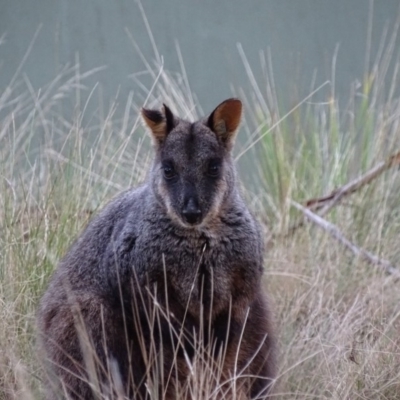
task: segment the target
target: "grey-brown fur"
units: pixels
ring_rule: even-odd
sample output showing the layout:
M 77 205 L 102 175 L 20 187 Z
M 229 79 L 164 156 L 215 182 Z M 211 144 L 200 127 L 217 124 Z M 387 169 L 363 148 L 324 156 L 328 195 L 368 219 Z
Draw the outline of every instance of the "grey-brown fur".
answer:
M 266 398 L 268 386 L 275 375 L 275 345 L 268 306 L 261 282 L 263 267 L 263 242 L 259 227 L 240 196 L 235 179 L 235 170 L 231 156 L 231 149 L 241 116 L 241 102 L 231 98 L 218 106 L 209 118 L 193 123 L 177 119 L 165 105 L 163 111 L 142 110 L 143 119 L 151 131 L 155 146 L 155 158 L 149 177 L 143 186 L 121 193 L 94 218 L 61 261 L 41 301 L 38 317 L 41 347 L 49 361 L 49 374 L 48 399 L 60 398 L 62 390 L 72 399 L 95 399 L 88 382 L 97 373 L 100 392 L 106 393 L 112 382 L 129 398 L 146 399 L 146 364 L 149 368 L 148 354 L 163 352 L 164 381 L 159 386 L 166 398 L 175 399 L 174 391 L 178 385 L 183 385 L 188 376 L 188 364 L 198 350 L 195 344 L 201 339 L 211 359 L 225 352 L 220 381 L 228 379 L 235 371 L 259 377 L 255 379 L 238 379 L 238 386 L 246 398 Z M 157 306 L 160 311 L 154 321 L 147 317 Z

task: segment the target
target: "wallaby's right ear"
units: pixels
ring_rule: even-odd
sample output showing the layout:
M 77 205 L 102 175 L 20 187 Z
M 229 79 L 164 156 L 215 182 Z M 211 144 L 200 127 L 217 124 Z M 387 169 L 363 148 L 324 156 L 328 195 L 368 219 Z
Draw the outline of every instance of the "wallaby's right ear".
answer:
M 163 111 L 142 108 L 141 113 L 143 120 L 146 126 L 150 129 L 152 136 L 154 140 L 157 144 L 162 144 L 162 143 L 173 128 L 175 127 L 176 123 L 175 124 L 176 119 L 170 109 L 163 103 Z

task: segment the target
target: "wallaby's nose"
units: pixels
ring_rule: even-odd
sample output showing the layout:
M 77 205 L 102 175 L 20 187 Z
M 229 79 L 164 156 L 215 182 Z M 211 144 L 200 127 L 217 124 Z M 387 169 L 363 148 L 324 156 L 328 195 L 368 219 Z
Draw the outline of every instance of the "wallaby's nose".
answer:
M 191 197 L 184 208 L 182 212 L 184 218 L 187 223 L 191 224 L 195 224 L 200 222 L 201 220 L 202 213 L 198 205 L 196 200 L 192 197 Z

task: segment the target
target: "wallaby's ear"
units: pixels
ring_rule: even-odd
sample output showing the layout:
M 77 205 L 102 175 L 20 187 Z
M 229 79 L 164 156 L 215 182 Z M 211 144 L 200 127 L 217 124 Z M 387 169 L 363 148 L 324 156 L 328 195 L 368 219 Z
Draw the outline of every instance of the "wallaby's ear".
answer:
M 175 126 L 176 119 L 170 109 L 163 103 L 163 107 L 162 111 L 142 108 L 141 113 L 143 120 L 146 126 L 151 130 L 152 136 L 156 143 L 160 144 L 164 141 L 166 137 L 171 131 Z
M 226 100 L 216 107 L 214 111 L 210 115 L 207 122 L 208 127 L 215 133 L 221 142 L 229 148 L 233 145 L 234 139 L 241 120 L 242 104 L 239 99 L 232 98 L 227 100 Z

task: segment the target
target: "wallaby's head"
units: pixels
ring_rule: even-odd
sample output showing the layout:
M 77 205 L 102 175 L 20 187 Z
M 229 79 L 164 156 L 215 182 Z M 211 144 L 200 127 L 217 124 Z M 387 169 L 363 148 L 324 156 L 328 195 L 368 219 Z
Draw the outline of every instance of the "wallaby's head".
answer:
M 235 185 L 235 172 L 231 154 L 232 147 L 241 118 L 242 104 L 238 99 L 228 99 L 219 105 L 208 117 L 193 123 L 177 118 L 165 104 L 161 111 L 156 110 L 142 109 L 142 116 L 145 123 L 150 130 L 156 150 L 156 155 L 151 176 L 153 189 L 159 202 L 163 204 L 169 216 L 174 220 L 187 227 L 199 226 L 206 223 L 216 217 L 234 189 Z

